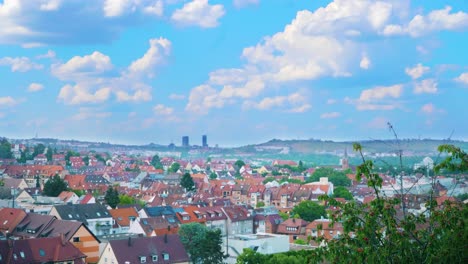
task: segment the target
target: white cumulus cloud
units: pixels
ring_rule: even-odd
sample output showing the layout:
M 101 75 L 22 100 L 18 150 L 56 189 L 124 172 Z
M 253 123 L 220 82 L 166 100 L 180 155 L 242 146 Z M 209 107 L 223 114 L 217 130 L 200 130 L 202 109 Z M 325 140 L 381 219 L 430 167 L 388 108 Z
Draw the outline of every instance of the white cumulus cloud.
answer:
M 369 68 L 371 64 L 371 62 L 367 55 L 363 55 L 360 62 L 360 68 L 365 69 L 369 69 Z
M 455 81 L 460 82 L 464 84 L 468 85 L 468 72 L 465 72 L 459 75 L 459 76 L 455 78 Z
M 416 83 L 414 87 L 413 92 L 416 94 L 428 93 L 432 94 L 437 93 L 438 89 L 438 83 L 433 79 L 425 79 L 420 82 Z
M 164 61 L 169 55 L 171 51 L 171 43 L 168 39 L 164 38 L 157 39 L 149 39 L 150 47 L 144 55 L 140 58 L 131 63 L 128 70 L 132 73 L 139 73 L 146 74 L 152 77 L 154 74 L 155 67 L 161 65 Z
M 2 57 L 4 58 L 0 58 L 0 66 L 9 66 L 12 72 L 26 72 L 32 70 L 38 70 L 43 69 L 43 65 L 32 62 L 28 57 Z
M 159 104 L 153 107 L 153 109 L 154 113 L 158 115 L 171 115 L 174 111 L 174 109 L 170 107 L 168 107 L 162 104 Z
M 204 28 L 210 28 L 215 27 L 219 25 L 219 19 L 224 16 L 225 12 L 223 5 L 218 4 L 214 5 L 210 5 L 207 0 L 194 0 L 188 3 L 187 3 L 180 9 L 175 10 L 170 19 L 177 24 L 183 26 L 198 26 Z
M 466 30 L 468 26 L 468 14 L 462 11 L 454 12 L 451 13 L 453 7 L 447 6 L 443 9 L 435 10 L 426 15 L 416 15 L 408 24 L 404 25 L 392 24 L 386 25 L 382 33 L 385 35 L 409 35 L 412 37 L 419 37 L 435 31 L 450 30 Z
M 31 92 L 36 92 L 41 90 L 45 87 L 42 84 L 38 83 L 31 83 L 28 87 L 28 91 Z
M 417 79 L 419 78 L 426 73 L 429 72 L 430 68 L 426 66 L 424 66 L 420 63 L 418 64 L 412 68 L 405 68 L 405 73 L 413 79 Z

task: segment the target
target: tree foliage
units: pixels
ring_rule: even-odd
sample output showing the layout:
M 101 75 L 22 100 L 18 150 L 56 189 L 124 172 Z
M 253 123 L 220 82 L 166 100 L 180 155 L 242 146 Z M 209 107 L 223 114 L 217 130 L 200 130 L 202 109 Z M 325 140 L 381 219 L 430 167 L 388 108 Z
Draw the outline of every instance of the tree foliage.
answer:
M 175 173 L 180 169 L 180 164 L 176 162 L 172 163 L 168 170 L 168 172 Z
M 180 184 L 184 189 L 185 187 L 186 191 L 191 191 L 195 190 L 195 184 L 191 175 L 189 174 L 191 173 L 186 173 L 182 176 Z
M 66 182 L 58 175 L 54 175 L 56 176 L 51 177 L 44 185 L 43 193 L 47 196 L 51 196 L 56 197 L 63 191 L 66 191 L 68 188 Z
M 116 207 L 120 202 L 118 190 L 113 188 L 114 187 L 109 187 L 106 192 L 104 199 L 109 206 L 114 209 L 116 208 Z
M 209 230 L 206 226 L 199 223 L 189 223 L 181 226 L 178 233 L 181 241 L 189 255 L 192 263 L 203 263 L 214 264 L 223 263 L 223 252 L 221 247 L 222 245 L 221 232 L 219 229 L 213 230 Z
M 213 180 L 217 179 L 218 175 L 214 172 L 211 172 L 209 176 L 209 179 Z
M 339 186 L 334 189 L 333 196 L 335 198 L 344 198 L 346 200 L 352 200 L 353 198 L 353 196 L 348 189 L 342 186 Z
M 163 167 L 161 161 L 160 162 L 160 157 L 158 155 L 154 155 L 152 158 L 151 163 L 152 166 L 157 169 L 162 169 Z
M 432 192 L 428 194 L 430 198 L 425 205 L 426 211 L 420 214 L 413 214 L 404 210 L 404 199 L 392 198 L 385 197 L 380 191 L 383 180 L 375 171 L 374 162 L 363 157 L 361 144 L 355 144 L 354 148 L 362 158 L 362 164 L 357 167 L 356 178 L 366 177 L 368 186 L 374 190 L 376 199 L 368 204 L 361 204 L 354 201 L 342 204 L 331 198 L 325 198 L 329 204 L 342 209 L 332 215 L 332 223 L 340 222 L 343 224 L 344 232 L 339 239 L 328 241 L 326 246 L 312 252 L 316 262 L 349 263 L 378 263 L 382 262 L 393 263 L 464 263 L 468 257 L 466 246 L 468 242 L 468 233 L 467 229 L 468 213 L 467 205 L 447 202 L 442 205 L 438 205 Z M 448 150 L 452 157 L 465 157 L 466 153 L 452 146 L 438 150 Z M 438 164 L 440 168 L 449 169 L 463 169 L 463 165 L 451 165 L 452 160 Z
M 322 215 L 324 217 L 326 216 L 325 207 L 313 201 L 307 200 L 303 201 L 302 201 L 297 205 L 293 208 L 292 213 L 293 215 L 298 216 L 302 219 L 310 222 L 316 219 L 320 219 Z
M 40 154 L 44 154 L 46 147 L 41 143 L 36 145 L 35 144 L 33 154 L 33 158 Z
M 11 145 L 4 137 L 0 142 L 0 158 L 5 159 L 11 159 L 12 157 L 11 149 Z
M 49 147 L 51 146 L 47 147 L 46 154 L 45 153 L 48 162 L 51 162 L 52 160 L 53 155 L 53 151 L 51 147 Z
M 331 168 L 326 168 L 322 167 L 317 169 L 308 180 L 308 182 L 313 182 L 318 181 L 323 177 L 327 177 L 328 181 L 332 182 L 334 186 L 349 186 L 351 185 L 351 181 L 346 175 L 343 171 L 337 171 Z

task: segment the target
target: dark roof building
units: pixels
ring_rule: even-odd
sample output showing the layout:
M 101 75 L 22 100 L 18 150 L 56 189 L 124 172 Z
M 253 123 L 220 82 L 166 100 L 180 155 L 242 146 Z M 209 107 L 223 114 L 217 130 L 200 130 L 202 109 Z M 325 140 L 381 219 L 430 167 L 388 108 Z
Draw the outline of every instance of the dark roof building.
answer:
M 120 263 L 188 263 L 189 259 L 188 255 L 178 235 L 172 234 L 174 235 L 167 235 L 152 237 L 142 237 L 123 239 L 125 240 L 114 240 L 110 241 L 104 250 L 99 263 Z
M 79 250 L 70 242 L 64 239 L 64 237 L 53 237 L 49 238 L 42 238 L 18 240 L 0 240 L 0 263 L 11 263 L 20 264 L 43 263 L 85 263 L 86 255 Z

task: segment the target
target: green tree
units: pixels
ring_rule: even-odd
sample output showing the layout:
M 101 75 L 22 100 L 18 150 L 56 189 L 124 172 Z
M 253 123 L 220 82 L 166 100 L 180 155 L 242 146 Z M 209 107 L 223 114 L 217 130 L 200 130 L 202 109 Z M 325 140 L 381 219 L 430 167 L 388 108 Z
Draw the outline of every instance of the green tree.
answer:
M 175 162 L 173 163 L 172 163 L 168 170 L 168 172 L 175 173 L 181 168 L 179 167 L 181 167 L 179 163 Z
M 46 147 L 41 143 L 35 146 L 34 147 L 33 156 L 32 154 L 33 158 L 40 154 L 44 154 Z
M 4 137 L 0 142 L 0 158 L 5 159 L 11 159 L 12 157 L 11 149 L 11 145 Z
M 89 160 L 91 159 L 87 156 L 86 156 L 82 158 L 83 161 L 86 167 L 87 166 L 89 165 Z
M 115 209 L 118 204 L 120 203 L 119 194 L 117 190 L 112 187 L 109 187 L 106 192 L 104 199 L 109 206 L 114 209 Z
M 195 190 L 195 184 L 192 177 L 191 177 L 190 173 L 185 173 L 181 179 L 180 185 L 188 191 L 192 191 Z
M 163 169 L 162 163 L 160 161 L 160 157 L 158 155 L 154 155 L 152 158 L 151 163 L 152 166 L 157 169 Z
M 280 210 L 279 214 L 282 219 L 285 220 L 289 219 L 290 216 L 288 216 L 290 215 L 284 212 L 281 212 Z
M 335 198 L 344 198 L 346 200 L 351 200 L 353 199 L 353 195 L 350 193 L 348 189 L 342 186 L 339 186 L 334 189 L 333 196 Z
M 103 155 L 99 154 L 96 154 L 95 157 L 96 159 L 104 164 L 106 164 L 106 159 L 101 156 Z
M 135 198 L 125 194 L 121 194 L 123 195 L 119 195 L 119 204 L 121 205 L 125 205 L 136 204 L 137 202 L 137 200 Z
M 310 222 L 316 219 L 320 219 L 322 215 L 323 216 L 326 216 L 325 207 L 320 205 L 314 201 L 307 200 L 303 201 L 302 201 L 292 209 L 292 214 L 296 216 L 297 215 L 302 219 Z
M 361 156 L 362 164 L 357 167 L 356 178 L 366 177 L 368 186 L 373 189 L 376 198 L 368 204 L 363 204 L 352 201 L 343 205 L 332 198 L 325 198 L 329 204 L 340 208 L 341 210 L 331 215 L 332 223 L 342 222 L 344 231 L 340 238 L 326 242 L 327 246 L 311 252 L 316 262 L 339 263 L 347 262 L 354 263 L 380 263 L 384 260 L 388 263 L 464 263 L 468 257 L 466 246 L 468 242 L 468 208 L 466 204 L 461 204 L 446 202 L 441 206 L 436 203 L 433 190 L 428 194 L 429 200 L 425 203 L 426 210 L 423 214 L 413 214 L 405 211 L 405 199 L 393 198 L 386 198 L 381 192 L 383 180 L 376 171 L 374 162 L 365 158 L 360 144 L 355 143 L 353 148 Z M 445 160 L 435 166 L 435 170 L 456 170 L 467 171 L 468 163 L 465 152 L 452 145 L 439 146 L 439 151 L 449 153 Z M 342 256 L 346 256 L 345 261 Z
M 51 162 L 52 161 L 53 151 L 50 146 L 46 148 L 48 149 L 47 150 L 45 155 L 46 155 L 48 163 L 49 162 Z
M 192 263 L 207 263 L 214 264 L 223 263 L 223 254 L 221 246 L 222 245 L 221 234 L 220 230 L 209 230 L 206 226 L 199 223 L 188 223 L 181 226 L 178 232 L 181 241 L 190 257 Z
M 66 191 L 68 188 L 66 182 L 58 175 L 56 175 L 48 179 L 47 181 L 44 185 L 43 193 L 47 196 L 57 197 L 62 191 Z
M 333 183 L 335 187 L 336 186 L 349 186 L 351 185 L 351 181 L 346 175 L 343 171 L 337 171 L 331 168 L 327 168 L 321 167 L 323 168 L 318 168 L 308 180 L 307 182 L 313 182 L 318 181 L 323 177 L 327 177 L 329 181 Z
M 263 201 L 259 201 L 258 203 L 257 201 L 256 208 L 260 208 L 265 206 L 265 203 Z
M 209 179 L 213 180 L 217 179 L 218 176 L 217 175 L 215 172 L 211 172 L 209 176 Z

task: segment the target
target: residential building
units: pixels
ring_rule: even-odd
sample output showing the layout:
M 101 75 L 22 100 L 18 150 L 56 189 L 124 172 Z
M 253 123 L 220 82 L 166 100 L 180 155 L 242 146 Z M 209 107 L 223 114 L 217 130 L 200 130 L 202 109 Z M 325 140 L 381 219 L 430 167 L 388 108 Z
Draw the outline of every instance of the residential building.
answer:
M 171 263 L 189 263 L 189 257 L 182 244 L 178 235 L 174 234 L 154 237 L 139 237 L 120 240 L 111 240 L 105 247 L 98 263 L 100 264 L 123 263 L 162 263 L 166 264 Z
M 10 264 L 10 263 L 19 264 L 44 263 L 54 263 L 61 264 L 65 263 L 70 264 L 85 264 L 86 255 L 83 253 L 70 242 L 66 240 L 62 237 L 38 238 L 34 239 L 14 240 L 0 240 L 0 262 Z
M 59 219 L 66 220 L 78 221 L 84 223 L 94 235 L 98 236 L 107 235 L 112 233 L 113 219 L 111 215 L 105 206 L 98 203 L 93 204 L 70 204 L 54 206 L 49 214 L 55 216 Z
M 232 206 L 230 207 L 223 207 L 222 209 L 227 217 L 227 232 L 228 236 L 239 234 L 253 234 L 253 217 L 249 211 L 245 208 L 241 206 Z
M 306 227 L 309 223 L 310 222 L 300 219 L 290 218 L 279 224 L 277 232 L 279 234 L 289 235 L 290 239 L 288 240 L 292 243 L 297 239 L 301 239 L 305 240 L 307 239 L 306 234 Z

